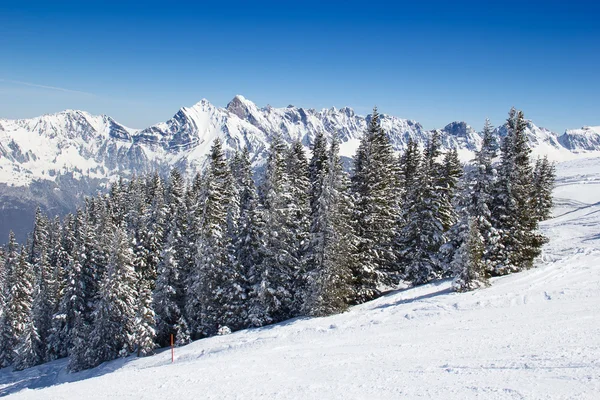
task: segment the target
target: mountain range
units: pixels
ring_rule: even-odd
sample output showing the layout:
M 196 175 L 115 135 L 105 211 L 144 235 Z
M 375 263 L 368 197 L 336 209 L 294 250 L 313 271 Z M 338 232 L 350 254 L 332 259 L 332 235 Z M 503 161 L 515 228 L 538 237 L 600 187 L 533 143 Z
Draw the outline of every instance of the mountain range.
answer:
M 180 109 L 170 120 L 142 129 L 128 128 L 107 115 L 95 116 L 83 111 L 70 110 L 29 119 L 8 120 L 0 118 L 0 237 L 5 238 L 11 228 L 22 241 L 30 228 L 35 206 L 40 205 L 47 213 L 60 214 L 73 210 L 85 197 L 105 188 L 109 181 L 117 177 L 156 171 L 163 173 L 174 167 L 179 168 L 189 177 L 202 169 L 212 142 L 219 136 L 228 155 L 247 146 L 256 170 L 260 171 L 264 164 L 267 149 L 273 136 L 279 134 L 287 141 L 300 140 L 308 149 L 317 132 L 323 132 L 328 136 L 337 131 L 341 141 L 341 152 L 347 161 L 353 156 L 371 117 L 358 115 L 349 107 L 317 110 L 291 106 L 283 108 L 259 107 L 238 94 L 222 109 L 204 99 L 193 106 Z M 600 154 L 600 127 L 587 127 L 569 130 L 559 135 L 528 121 L 527 132 L 534 155 L 546 155 L 557 161 Z M 462 160 L 467 162 L 481 143 L 481 134 L 465 122 L 452 122 L 439 131 L 444 149 L 456 147 Z M 395 149 L 401 152 L 410 138 L 423 145 L 431 133 L 416 121 L 382 114 L 380 120 Z M 503 125 L 494 130 L 501 137 L 507 132 Z

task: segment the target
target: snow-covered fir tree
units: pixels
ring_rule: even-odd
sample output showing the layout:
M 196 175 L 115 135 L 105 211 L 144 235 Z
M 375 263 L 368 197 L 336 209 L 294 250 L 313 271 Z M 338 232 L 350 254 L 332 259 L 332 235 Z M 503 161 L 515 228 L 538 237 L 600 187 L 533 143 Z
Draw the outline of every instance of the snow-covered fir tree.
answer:
M 438 161 L 440 144 L 438 135 L 435 131 L 428 141 L 421 163 L 417 162 L 419 155 L 414 146 L 410 150 L 412 154 L 403 163 L 405 170 L 403 174 L 403 182 L 413 182 L 411 187 L 405 186 L 406 193 L 398 237 L 399 261 L 405 274 L 405 279 L 416 285 L 426 283 L 443 275 L 443 265 L 439 256 L 440 247 L 445 243 L 446 226 L 451 220 L 450 207 L 447 203 L 449 195 L 446 188 L 439 189 L 438 181 L 441 170 L 441 166 Z M 407 167 L 417 165 L 415 173 Z M 406 173 L 414 173 L 414 177 L 409 177 Z
M 191 253 L 193 245 L 189 238 L 189 225 L 188 214 L 186 204 L 186 198 L 185 183 L 181 174 L 177 169 L 172 169 L 170 174 L 165 196 L 166 200 L 167 214 L 168 221 L 165 230 L 165 236 L 167 239 L 167 245 L 171 247 L 176 263 L 177 273 L 170 275 L 169 279 L 173 278 L 178 279 L 174 282 L 169 281 L 169 285 L 173 285 L 176 295 L 177 309 L 182 313 L 177 316 L 177 324 L 179 327 L 176 331 L 170 333 L 176 333 L 180 344 L 184 344 L 186 339 L 189 335 L 187 317 L 185 314 L 185 305 L 187 292 L 186 287 L 186 283 L 192 267 Z M 159 319 L 160 315 L 158 309 L 155 309 Z M 185 327 L 187 329 L 179 329 Z
M 52 317 L 57 300 L 54 292 L 55 282 L 53 281 L 54 275 L 54 271 L 50 264 L 49 255 L 49 236 L 48 227 L 49 223 L 47 217 L 41 213 L 39 206 L 35 214 L 34 227 L 31 243 L 29 250 L 28 262 L 32 267 L 34 277 L 33 286 L 33 294 L 31 330 L 35 331 L 35 335 L 31 340 L 40 345 L 32 348 L 32 351 L 36 351 L 40 353 L 30 355 L 29 361 L 37 360 L 38 364 L 47 360 L 47 350 L 46 348 L 51 330 L 52 321 Z
M 542 158 L 538 158 L 535 165 L 533 177 L 533 190 L 532 203 L 533 211 L 537 220 L 542 221 L 550 218 L 552 210 L 553 204 L 552 190 L 554 189 L 554 184 L 556 172 L 554 164 L 550 162 L 546 155 Z
M 65 264 L 64 275 L 66 279 L 61 300 L 58 307 L 58 311 L 53 320 L 53 326 L 50 347 L 51 351 L 59 357 L 69 354 L 69 369 L 75 371 L 86 368 L 85 355 L 88 346 L 89 332 L 92 321 L 92 308 L 96 293 L 96 277 L 89 261 L 93 253 L 93 235 L 89 235 L 91 230 L 83 210 L 79 210 L 73 219 L 67 219 L 68 223 L 63 240 L 64 249 L 72 248 L 72 254 L 68 257 L 63 257 Z M 75 233 L 71 237 L 70 232 Z
M 18 293 L 14 290 L 20 286 L 15 286 L 17 278 L 19 258 L 18 246 L 16 242 L 14 233 L 10 231 L 8 241 L 4 258 L 2 278 L 0 289 L 2 291 L 1 295 L 0 332 L 0 368 L 10 366 L 14 358 L 18 339 L 20 332 L 15 330 L 22 312 L 17 305 Z
M 183 344 L 187 343 L 187 338 L 189 338 L 189 331 L 179 331 L 180 323 L 184 320 L 181 306 L 183 297 L 182 290 L 180 286 L 181 274 L 176 256 L 175 243 L 176 245 L 175 232 L 170 231 L 161 253 L 160 257 L 160 261 L 157 268 L 157 279 L 153 295 L 153 300 L 156 322 L 156 341 L 161 346 L 165 346 L 169 344 L 171 334 L 175 335 L 178 342 Z
M 135 307 L 136 315 L 132 340 L 133 348 L 139 356 L 151 354 L 156 347 L 155 338 L 156 333 L 155 326 L 155 315 L 152 300 L 152 291 L 150 287 L 150 282 L 138 275 L 137 297 Z
M 455 272 L 455 278 L 453 282 L 453 287 L 455 291 L 463 292 L 478 289 L 489 285 L 489 282 L 483 258 L 484 246 L 484 239 L 481 235 L 478 229 L 478 223 L 474 218 L 470 218 L 467 229 L 463 231 L 464 239 L 461 246 L 456 253 L 452 263 L 452 268 Z
M 445 231 L 448 231 L 452 225 L 456 223 L 458 216 L 456 211 L 458 207 L 455 200 L 459 187 L 460 180 L 463 174 L 463 167 L 459 159 L 457 149 L 454 148 L 449 150 L 444 154 L 439 177 L 437 184 L 438 191 L 441 197 L 442 207 L 445 207 L 441 213 L 444 217 L 442 222 Z
M 210 336 L 216 334 L 221 325 L 227 326 L 229 315 L 228 305 L 230 301 L 241 295 L 236 284 L 240 280 L 232 266 L 228 230 L 228 207 L 233 195 L 233 178 L 224 154 L 220 140 L 216 139 L 213 143 L 211 150 L 209 165 L 202 181 L 199 197 L 202 212 L 198 214 L 200 220 L 194 222 L 194 226 L 198 233 L 196 244 L 197 249 L 195 266 L 189 277 L 188 284 L 188 296 L 186 306 L 192 337 Z
M 525 131 L 526 123 L 523 113 L 512 108 L 507 121 L 508 132 L 502 143 L 501 150 L 501 160 L 498 173 L 498 179 L 495 187 L 492 213 L 493 225 L 499 230 L 500 236 L 498 248 L 493 256 L 493 274 L 500 275 L 519 271 L 532 267 L 534 258 L 540 254 L 541 247 L 545 241 L 543 236 L 537 230 L 538 220 L 536 216 L 532 199 L 533 193 L 533 170 L 530 159 L 530 149 Z
M 267 161 L 266 172 L 261 189 L 262 214 L 264 223 L 262 239 L 263 245 L 261 257 L 262 264 L 260 268 L 261 277 L 256 289 L 256 300 L 258 306 L 253 307 L 253 318 L 256 325 L 264 325 L 289 318 L 294 304 L 294 297 L 293 288 L 295 267 L 286 236 L 285 228 L 288 220 L 288 207 L 290 200 L 290 194 L 286 163 L 287 147 L 280 136 L 276 134 L 271 143 Z
M 135 329 L 136 315 L 136 278 L 133 262 L 134 258 L 131 239 L 127 234 L 123 225 L 115 227 L 110 241 L 111 249 L 107 267 L 99 287 L 98 299 L 95 305 L 93 315 L 93 323 L 86 354 L 87 367 L 93 367 L 105 361 L 114 359 L 119 356 L 125 356 L 133 349 L 131 340 Z
M 494 222 L 492 215 L 493 199 L 497 176 L 497 171 L 494 161 L 497 154 L 498 145 L 491 125 L 489 119 L 486 119 L 484 126 L 482 144 L 480 149 L 476 152 L 473 164 L 473 174 L 472 181 L 468 187 L 470 193 L 467 206 L 467 214 L 475 220 L 477 224 L 477 228 L 483 239 L 483 244 L 484 248 L 482 257 L 487 273 L 490 274 L 493 272 L 493 262 L 494 254 L 498 251 L 499 239 L 499 232 L 493 224 Z
M 75 256 L 75 220 L 71 214 L 64 217 L 60 230 L 55 247 L 53 258 L 54 268 L 54 274 L 56 298 L 55 310 L 52 317 L 52 324 L 47 346 L 48 359 L 53 360 L 67 356 L 67 350 L 70 344 L 68 339 L 70 327 L 65 326 L 67 318 L 67 311 L 71 309 L 71 304 L 68 303 L 66 296 L 72 296 L 74 274 L 71 269 Z
M 303 296 L 306 286 L 303 277 L 306 272 L 305 257 L 309 239 L 310 219 L 310 201 L 309 197 L 310 187 L 308 162 L 301 141 L 295 140 L 290 147 L 286 159 L 286 164 L 289 187 L 289 196 L 285 234 L 291 258 L 291 263 L 294 267 L 292 284 L 294 303 L 291 310 L 291 315 L 298 315 L 302 306 Z
M 355 201 L 353 218 L 356 235 L 358 239 L 356 256 L 357 260 L 356 269 L 353 273 L 354 279 L 354 302 L 363 302 L 378 296 L 382 285 L 392 283 L 398 278 L 396 258 L 393 243 L 396 233 L 396 222 L 398 215 L 398 197 L 397 164 L 390 141 L 380 124 L 379 115 L 375 107 L 372 114 L 368 127 L 361 140 L 354 162 L 354 174 L 352 178 L 352 191 Z
M 355 238 L 352 233 L 351 218 L 352 205 L 349 193 L 350 181 L 343 169 L 339 155 L 339 139 L 334 134 L 329 152 L 324 152 L 322 147 L 327 146 L 322 137 L 315 140 L 311 162 L 311 216 L 310 239 L 307 257 L 306 289 L 304 294 L 303 315 L 323 316 L 341 312 L 346 309 L 352 296 L 352 270 Z
M 34 274 L 32 265 L 28 261 L 28 253 L 27 249 L 31 246 L 25 246 L 21 248 L 18 262 L 13 275 L 12 299 L 10 304 L 13 326 L 13 334 L 16 338 L 16 344 L 13 365 L 16 370 L 20 370 L 28 368 L 43 362 L 43 344 L 40 339 L 33 321 L 33 314 L 32 309 L 34 286 Z
M 234 252 L 235 269 L 241 278 L 242 303 L 238 305 L 240 307 L 237 317 L 238 322 L 232 324 L 231 328 L 236 330 L 236 324 L 242 327 L 263 325 L 262 316 L 262 305 L 259 299 L 258 295 L 263 274 L 261 268 L 265 266 L 262 261 L 263 235 L 263 228 L 262 215 L 260 210 L 257 191 L 252 176 L 252 169 L 249 157 L 249 152 L 246 147 L 239 156 L 237 164 L 233 172 L 237 188 L 236 192 L 239 197 L 239 218 L 236 231 L 232 241 Z

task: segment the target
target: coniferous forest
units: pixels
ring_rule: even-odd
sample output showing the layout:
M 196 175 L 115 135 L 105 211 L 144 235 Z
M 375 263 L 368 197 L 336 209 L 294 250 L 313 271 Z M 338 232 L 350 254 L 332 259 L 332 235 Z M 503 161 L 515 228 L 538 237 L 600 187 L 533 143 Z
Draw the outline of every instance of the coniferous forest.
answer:
M 489 278 L 532 268 L 546 240 L 538 230 L 538 223 L 551 215 L 554 166 L 545 158 L 532 161 L 525 131 L 526 123 L 522 112 L 512 109 L 507 120 L 507 134 L 498 144 L 489 122 L 485 123 L 482 145 L 473 161 L 462 166 L 456 150 L 441 152 L 440 136 L 432 134 L 424 148 L 411 141 L 403 153 L 396 156 L 375 110 L 356 154 L 352 174 L 345 173 L 339 154 L 339 139 L 316 135 L 309 160 L 300 141 L 287 144 L 276 134 L 272 140 L 264 175 L 255 183 L 247 149 L 227 159 L 218 138 L 213 144 L 205 171 L 188 183 L 176 168 L 166 178 L 155 174 L 114 183 L 107 194 L 87 199 L 84 207 L 61 219 L 50 219 L 38 209 L 33 229 L 26 243 L 17 244 L 12 233 L 0 254 L 0 366 L 19 370 L 67 356 L 70 370 L 79 371 L 134 352 L 139 356 L 151 354 L 155 348 L 167 346 L 173 333 L 177 344 L 251 327 L 259 327 L 299 316 L 324 316 L 345 311 L 347 307 L 373 299 L 404 282 L 417 285 L 451 277 L 458 292 L 489 286 Z

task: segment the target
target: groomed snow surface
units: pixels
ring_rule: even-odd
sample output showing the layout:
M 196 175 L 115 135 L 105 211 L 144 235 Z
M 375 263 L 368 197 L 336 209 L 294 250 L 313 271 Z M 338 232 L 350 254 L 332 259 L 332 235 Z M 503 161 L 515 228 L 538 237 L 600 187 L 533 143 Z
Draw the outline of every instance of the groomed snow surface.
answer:
M 326 318 L 298 319 L 276 325 L 198 341 L 176 350 L 175 363 L 171 364 L 171 352 L 166 348 L 154 356 L 140 359 L 133 357 L 106 363 L 95 369 L 73 374 L 66 372 L 66 360 L 61 360 L 21 372 L 0 369 L 0 393 L 22 399 L 106 399 L 110 398 L 151 399 L 248 399 L 263 398 L 286 399 L 385 399 L 424 398 L 447 399 L 600 399 L 600 159 L 562 163 L 559 167 L 557 217 L 543 224 L 543 229 L 551 239 L 536 269 L 494 280 L 491 288 L 463 294 L 451 293 L 449 281 L 394 292 L 372 302 L 355 307 L 343 314 Z

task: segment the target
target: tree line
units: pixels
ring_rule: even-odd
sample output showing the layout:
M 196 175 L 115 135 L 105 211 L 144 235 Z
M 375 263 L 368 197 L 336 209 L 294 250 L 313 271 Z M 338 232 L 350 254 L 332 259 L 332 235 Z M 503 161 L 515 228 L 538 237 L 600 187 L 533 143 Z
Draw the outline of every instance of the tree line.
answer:
M 507 122 L 508 132 L 499 147 L 488 120 L 485 125 L 482 145 L 472 163 L 462 166 L 455 148 L 442 154 L 439 133 L 433 133 L 422 150 L 412 139 L 403 153 L 397 158 L 375 110 L 358 148 L 351 176 L 344 171 L 339 154 L 339 139 L 335 135 L 329 140 L 320 132 L 313 141 L 309 160 L 299 140 L 288 146 L 275 134 L 268 152 L 264 177 L 255 185 L 248 149 L 226 158 L 219 138 L 213 142 L 206 170 L 187 184 L 178 169 L 173 169 L 165 181 L 157 174 L 114 183 L 107 194 L 87 199 L 84 206 L 62 219 L 50 219 L 37 209 L 33 230 L 26 244 L 19 247 L 13 234 L 0 254 L 0 366 L 19 370 L 67 356 L 70 370 L 77 371 L 135 352 L 139 355 L 151 354 L 156 347 L 167 346 L 173 333 L 179 346 L 196 339 L 251 327 L 258 327 L 298 316 L 327 316 L 372 299 L 403 281 L 417 285 L 452 276 L 457 292 L 488 286 L 488 278 L 531 268 L 546 240 L 538 230 L 538 223 L 551 215 L 554 166 L 545 158 L 531 162 L 523 112 L 511 109 Z

